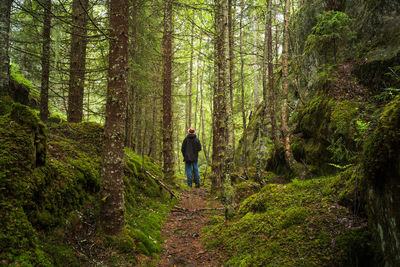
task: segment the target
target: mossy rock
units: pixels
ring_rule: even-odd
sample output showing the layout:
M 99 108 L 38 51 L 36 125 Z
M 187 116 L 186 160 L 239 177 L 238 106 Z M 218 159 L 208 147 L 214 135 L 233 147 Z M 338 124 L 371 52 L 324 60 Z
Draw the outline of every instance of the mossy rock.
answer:
M 311 166 L 318 166 L 319 171 L 315 175 L 323 175 L 336 172 L 330 164 L 346 165 L 355 161 L 355 155 L 360 152 L 360 147 L 359 143 L 363 140 L 359 138 L 361 134 L 358 129 L 356 123 L 360 116 L 359 103 L 354 101 L 347 100 L 339 101 L 323 96 L 317 96 L 308 104 L 300 110 L 294 118 L 294 123 L 296 123 L 295 134 L 292 140 L 292 149 L 294 157 L 297 161 L 305 164 L 310 165 L 309 169 L 316 169 Z
M 389 177 L 396 177 L 400 180 L 400 169 L 398 164 L 400 159 L 400 96 L 397 96 L 394 100 L 385 107 L 380 118 L 377 126 L 366 142 L 364 148 L 364 171 L 369 181 L 376 185 L 383 185 Z
M 400 177 L 400 96 L 397 96 L 393 101 L 385 106 L 374 130 L 370 135 L 364 146 L 363 169 L 366 181 L 366 187 L 364 191 L 368 203 L 367 210 L 370 225 L 373 230 L 374 237 L 379 241 L 379 247 L 384 256 L 387 266 L 396 266 L 400 265 L 400 257 L 398 252 L 400 248 L 399 238 L 400 232 L 398 227 L 400 219 L 399 213 Z
M 306 180 L 295 180 L 287 184 L 269 184 L 264 186 L 261 191 L 244 200 L 235 217 L 230 221 L 224 221 L 216 220 L 205 228 L 205 240 L 209 248 L 216 247 L 229 255 L 225 265 L 240 266 L 268 266 L 272 264 L 279 266 L 346 266 L 359 260 L 367 263 L 363 266 L 377 266 L 382 263 L 376 260 L 370 234 L 365 224 L 358 226 L 349 225 L 345 223 L 351 213 L 348 209 L 337 204 L 337 197 L 341 194 L 346 182 L 353 183 L 353 181 L 338 175 L 331 177 Z

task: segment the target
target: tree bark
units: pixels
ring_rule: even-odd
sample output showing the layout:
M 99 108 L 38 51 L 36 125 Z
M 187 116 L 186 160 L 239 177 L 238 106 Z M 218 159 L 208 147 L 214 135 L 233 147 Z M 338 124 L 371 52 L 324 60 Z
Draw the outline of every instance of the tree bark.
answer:
M 173 0 L 164 0 L 165 7 L 164 12 L 164 23 L 163 46 L 163 116 L 163 163 L 164 161 L 163 169 L 165 178 L 170 180 L 173 179 L 174 171 L 173 139 L 172 114 L 172 67 L 173 53 L 172 49 L 173 37 Z
M 254 44 L 253 42 L 254 50 L 254 57 L 253 76 L 254 74 L 253 81 L 253 96 L 254 106 L 254 110 L 257 110 L 259 103 L 259 97 L 260 99 L 259 92 L 258 73 L 259 72 L 258 67 L 258 49 L 257 45 L 258 33 L 258 23 L 256 19 L 256 15 L 254 13 L 253 18 L 253 32 L 255 33 Z
M 69 86 L 68 107 L 67 118 L 69 122 L 81 122 L 83 118 L 83 101 L 85 77 L 86 57 L 87 35 L 87 21 L 88 17 L 86 13 L 88 8 L 88 0 L 73 0 L 72 7 L 72 25 L 73 23 L 71 40 L 70 63 L 70 75 Z
M 246 178 L 247 176 L 247 133 L 246 116 L 245 105 L 244 82 L 244 67 L 243 44 L 243 28 L 242 30 L 243 17 L 244 1 L 242 0 L 241 3 L 241 9 L 239 25 L 240 29 L 239 37 L 240 39 L 240 45 L 239 49 L 240 57 L 240 73 L 241 95 L 241 102 L 242 116 L 243 128 L 242 151 L 242 156 L 241 154 L 243 164 L 244 174 Z M 256 81 L 257 79 L 255 75 L 254 81 L 254 85 L 256 85 Z M 254 89 L 254 93 L 256 93 L 256 89 Z
M 225 55 L 225 48 L 226 44 L 224 42 L 226 24 L 224 19 L 223 4 L 224 0 L 215 0 L 215 56 L 216 80 L 216 85 L 214 89 L 213 100 L 213 142 L 212 165 L 213 174 L 212 187 L 212 192 L 219 192 L 223 190 L 226 152 L 226 97 L 228 77 L 227 59 Z
M 101 224 L 106 234 L 116 234 L 120 232 L 124 225 L 124 151 L 125 129 L 127 89 L 128 49 L 129 11 L 127 7 L 129 4 L 129 0 L 110 0 L 110 47 L 109 58 L 108 81 L 106 111 L 105 134 L 103 160 L 101 198 L 100 215 Z
M 201 58 L 202 44 L 202 40 L 201 33 L 200 31 L 199 46 L 199 52 L 197 62 L 197 76 L 196 81 L 197 85 L 196 88 L 196 97 L 195 116 L 195 129 L 197 129 L 197 120 L 198 114 L 197 116 L 198 106 L 198 97 L 200 92 L 199 88 L 200 84 L 202 81 L 202 77 L 203 73 L 201 70 Z M 198 128 L 201 129 L 201 109 L 200 111 L 199 126 Z M 200 73 L 201 71 L 201 75 Z
M 43 15 L 43 28 L 42 37 L 43 41 L 42 48 L 42 59 L 41 63 L 42 67 L 41 87 L 40 98 L 41 96 L 40 105 L 40 119 L 45 122 L 47 121 L 49 116 L 48 101 L 49 82 L 50 70 L 50 54 L 51 32 L 51 8 L 52 4 L 51 0 L 43 0 L 43 7 L 44 8 Z
M 228 89 L 229 89 L 227 96 L 228 97 L 227 110 L 227 124 L 228 152 L 227 154 L 228 158 L 228 164 L 232 167 L 234 161 L 235 151 L 235 137 L 234 133 L 235 129 L 234 127 L 233 108 L 234 97 L 233 93 L 234 75 L 234 28 L 233 17 L 234 17 L 232 5 L 236 5 L 235 0 L 228 0 L 227 7 L 226 11 L 228 24 L 227 25 L 227 30 L 225 38 L 225 43 L 227 44 L 225 53 L 228 59 L 227 61 L 229 73 L 228 79 L 229 83 Z
M 288 120 L 288 101 L 289 81 L 288 77 L 289 65 L 288 61 L 289 53 L 289 27 L 290 5 L 290 0 L 285 0 L 284 28 L 284 39 L 283 62 L 283 94 L 282 117 L 282 131 L 284 140 L 285 159 L 287 164 L 290 169 L 293 169 L 294 163 L 294 159 L 291 150 L 290 139 L 290 135 L 287 124 Z
M 1 43 L 0 50 L 0 96 L 5 96 L 9 94 L 9 85 L 10 77 L 9 64 L 10 62 L 8 50 L 9 46 L 10 30 L 10 14 L 11 10 L 12 0 L 2 0 L 0 3 L 0 45 Z
M 208 166 L 210 165 L 210 161 L 208 151 L 206 144 L 205 129 L 204 105 L 203 88 L 203 81 L 204 71 L 202 68 L 200 78 L 200 106 L 201 126 L 201 137 L 203 145 L 204 154 L 206 159 L 207 165 Z M 202 66 L 204 66 L 204 62 L 202 60 Z
M 273 54 L 272 49 L 273 45 L 272 38 L 272 5 L 271 0 L 267 1 L 268 17 L 267 21 L 268 27 L 268 37 L 267 48 L 268 74 L 269 96 L 269 111 L 271 123 L 272 138 L 276 149 L 277 147 L 278 149 L 279 143 L 277 132 L 276 112 L 275 109 L 275 96 L 274 81 L 273 58 Z
M 194 46 L 194 23 L 192 23 L 191 36 L 191 45 L 190 64 L 189 82 L 188 95 L 188 103 L 189 108 L 188 112 L 188 128 L 191 127 L 192 127 L 192 102 L 193 82 L 193 66 Z
M 137 0 L 132 0 L 132 14 L 131 27 L 131 31 L 130 38 L 131 36 L 130 54 L 130 58 L 129 81 L 128 101 L 127 108 L 126 133 L 125 146 L 133 149 L 134 137 L 133 133 L 134 129 L 134 120 L 135 122 L 134 113 L 134 96 L 135 92 L 134 87 L 134 66 L 136 50 L 136 29 L 137 7 Z

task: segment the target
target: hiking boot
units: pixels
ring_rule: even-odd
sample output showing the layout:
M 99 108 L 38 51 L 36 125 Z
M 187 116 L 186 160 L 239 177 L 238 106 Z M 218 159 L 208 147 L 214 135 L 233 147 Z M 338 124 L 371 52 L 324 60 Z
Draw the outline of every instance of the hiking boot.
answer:
M 200 188 L 200 184 L 197 184 L 196 183 L 195 188 Z

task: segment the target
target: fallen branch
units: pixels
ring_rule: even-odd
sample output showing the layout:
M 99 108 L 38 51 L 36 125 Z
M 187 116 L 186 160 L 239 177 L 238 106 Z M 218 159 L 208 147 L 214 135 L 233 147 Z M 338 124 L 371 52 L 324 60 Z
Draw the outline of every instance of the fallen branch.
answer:
M 148 171 L 145 169 L 144 168 L 145 173 L 149 175 L 152 179 L 156 181 L 157 185 L 158 184 L 166 190 L 171 194 L 171 198 L 174 197 L 178 199 L 178 197 L 174 194 L 175 193 L 171 190 L 163 183 Z
M 175 212 L 190 213 L 197 213 L 203 211 L 211 211 L 218 210 L 222 210 L 226 209 L 224 207 L 218 208 L 202 208 L 198 209 L 190 210 L 186 208 L 175 206 L 173 210 L 171 210 L 171 212 Z

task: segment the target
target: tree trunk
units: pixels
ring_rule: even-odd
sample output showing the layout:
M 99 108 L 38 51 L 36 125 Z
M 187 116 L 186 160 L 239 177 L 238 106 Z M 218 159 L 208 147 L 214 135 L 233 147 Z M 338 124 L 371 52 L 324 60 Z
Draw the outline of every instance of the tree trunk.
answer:
M 254 50 L 254 57 L 253 76 L 254 74 L 253 81 L 253 96 L 254 106 L 254 110 L 257 110 L 259 103 L 259 97 L 260 99 L 259 92 L 258 73 L 259 72 L 258 67 L 258 49 L 257 45 L 258 33 L 258 23 L 256 19 L 256 15 L 254 13 L 253 18 L 253 32 L 255 33 L 254 44 L 253 42 Z
M 110 5 L 110 42 L 107 97 L 106 110 L 105 134 L 103 160 L 100 217 L 102 227 L 106 234 L 116 234 L 120 232 L 124 225 L 124 184 L 123 180 L 124 176 L 124 149 L 127 89 L 128 49 L 129 11 L 127 7 L 129 4 L 129 0 L 111 0 Z
M 232 7 L 232 5 L 236 5 L 236 0 L 228 0 L 227 7 L 227 18 L 228 22 L 227 27 L 227 36 L 225 36 L 225 43 L 227 43 L 227 51 L 225 52 L 228 58 L 229 80 L 229 87 L 228 85 L 229 92 L 227 95 L 228 99 L 227 108 L 227 126 L 228 150 L 227 154 L 228 158 L 228 165 L 230 165 L 233 169 L 233 165 L 235 153 L 235 137 L 234 133 L 235 129 L 234 127 L 233 108 L 234 97 L 233 95 L 234 73 L 234 24 L 232 20 L 234 16 L 233 12 L 235 11 Z
M 288 75 L 289 67 L 288 63 L 289 49 L 289 27 L 290 5 L 290 0 L 285 0 L 284 28 L 284 39 L 283 62 L 283 94 L 282 117 L 282 131 L 284 140 L 285 158 L 287 164 L 290 169 L 293 169 L 294 163 L 294 159 L 291 150 L 290 139 L 290 135 L 287 124 L 288 120 L 288 100 L 289 82 Z
M 72 7 L 72 25 L 73 23 L 71 40 L 70 63 L 70 76 L 69 85 L 68 108 L 67 117 L 69 122 L 81 122 L 83 118 L 83 101 L 85 77 L 86 57 L 87 35 L 87 21 L 88 17 L 86 13 L 88 8 L 88 0 L 73 0 Z
M 227 61 L 225 55 L 225 42 L 224 35 L 226 26 L 224 20 L 223 3 L 225 0 L 215 0 L 215 56 L 216 80 L 216 85 L 214 89 L 213 100 L 213 142 L 212 165 L 213 175 L 214 179 L 212 181 L 212 191 L 219 192 L 223 190 L 225 165 L 226 149 L 226 90 L 225 89 L 228 85 Z
M 164 22 L 163 47 L 163 95 L 163 160 L 164 164 L 163 168 L 165 179 L 173 179 L 174 171 L 173 141 L 172 112 L 172 65 L 173 53 L 172 49 L 173 37 L 173 5 L 172 0 L 165 0 Z
M 136 50 L 136 28 L 137 6 L 137 0 L 132 0 L 132 9 L 131 32 L 130 58 L 129 81 L 129 86 L 128 97 L 127 110 L 126 129 L 126 133 L 125 146 L 133 149 L 134 137 L 133 133 L 134 129 L 134 120 L 135 122 L 134 113 L 134 96 L 135 92 L 134 87 L 134 66 Z
M 194 46 L 194 23 L 192 23 L 191 36 L 191 46 L 190 63 L 190 67 L 189 65 L 190 71 L 189 76 L 188 101 L 189 110 L 188 111 L 188 128 L 191 127 L 192 127 L 192 102 L 193 82 L 193 66 Z
M 268 72 L 269 94 L 269 111 L 271 123 L 272 138 L 276 149 L 279 145 L 277 133 L 277 127 L 275 107 L 275 98 L 274 81 L 273 58 L 272 45 L 273 47 L 272 36 L 272 5 L 271 0 L 267 1 L 268 17 L 268 22 L 267 20 L 268 28 L 268 37 L 267 48 Z
M 51 34 L 50 36 L 51 30 L 51 7 L 52 5 L 51 0 L 43 0 L 43 7 L 44 8 L 43 15 L 43 28 L 42 37 L 43 41 L 42 48 L 42 68 L 41 87 L 40 98 L 41 96 L 40 105 L 40 119 L 45 122 L 47 121 L 49 116 L 48 101 L 49 82 L 50 70 L 50 52 Z
M 202 79 L 203 72 L 201 70 L 201 58 L 202 44 L 202 40 L 201 33 L 200 31 L 199 44 L 199 52 L 197 62 L 197 73 L 196 84 L 197 82 L 196 91 L 196 98 L 195 117 L 195 129 L 197 129 L 197 120 L 198 114 L 197 116 L 198 104 L 198 96 L 200 92 L 199 88 L 200 84 L 203 81 L 199 81 Z M 201 109 L 200 111 L 199 126 L 198 128 L 201 129 Z M 200 73 L 201 71 L 201 75 Z M 201 99 L 200 101 L 202 101 Z
M 241 103 L 242 115 L 243 129 L 242 150 L 242 159 L 245 177 L 247 177 L 247 134 L 246 117 L 245 104 L 244 83 L 244 66 L 243 45 L 243 28 L 242 30 L 243 17 L 244 1 L 242 0 L 241 3 L 241 9 L 239 25 L 240 29 L 239 37 L 240 39 L 240 49 L 239 47 L 240 55 L 240 73 L 241 95 Z M 256 79 L 257 81 L 256 75 L 254 79 L 255 84 L 256 86 Z M 255 89 L 254 94 L 256 91 Z
M 10 32 L 10 14 L 11 10 L 12 0 L 2 0 L 0 3 L 0 44 L 2 44 L 0 47 L 0 96 L 5 96 L 9 94 L 9 83 L 10 79 L 9 66 L 10 61 L 8 52 Z
M 200 78 L 200 106 L 201 126 L 201 138 L 203 145 L 204 154 L 206 159 L 207 165 L 208 167 L 210 164 L 210 163 L 208 151 L 206 144 L 205 130 L 204 113 L 204 108 L 203 85 L 203 81 L 204 71 L 202 68 Z M 204 67 L 204 63 L 202 60 L 202 67 Z

